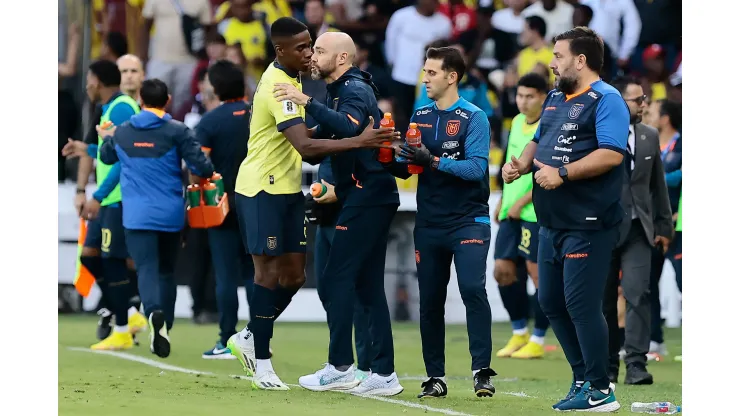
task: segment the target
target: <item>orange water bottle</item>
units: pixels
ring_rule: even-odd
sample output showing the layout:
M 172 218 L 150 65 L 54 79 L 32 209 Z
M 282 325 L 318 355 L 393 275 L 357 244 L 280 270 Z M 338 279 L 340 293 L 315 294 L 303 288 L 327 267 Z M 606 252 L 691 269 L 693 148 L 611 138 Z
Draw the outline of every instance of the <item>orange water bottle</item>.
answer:
M 406 142 L 408 146 L 413 147 L 421 148 L 422 143 L 421 134 L 420 130 L 418 128 L 417 123 L 410 123 L 408 129 L 406 133 Z M 413 174 L 421 174 L 425 169 L 421 166 L 410 164 L 407 167 L 408 173 Z
M 316 198 L 319 198 L 326 194 L 326 193 L 328 189 L 323 183 L 320 183 L 316 182 L 318 183 L 313 183 L 310 188 L 311 195 Z
M 378 161 L 382 163 L 391 163 L 393 159 L 393 149 L 385 148 L 380 148 L 378 156 Z M 382 128 L 386 127 L 395 128 L 395 123 L 393 119 L 391 113 L 385 113 L 383 118 L 380 122 L 380 127 Z M 382 144 L 390 146 L 393 143 L 389 142 L 385 142 Z

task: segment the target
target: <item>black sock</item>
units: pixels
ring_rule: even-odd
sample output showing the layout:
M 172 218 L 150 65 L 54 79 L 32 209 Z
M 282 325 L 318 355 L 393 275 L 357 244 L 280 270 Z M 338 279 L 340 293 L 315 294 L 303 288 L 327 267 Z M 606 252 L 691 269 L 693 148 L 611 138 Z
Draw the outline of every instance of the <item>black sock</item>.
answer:
M 267 288 L 255 283 L 254 288 L 252 303 L 250 310 L 251 318 L 248 327 L 254 336 L 255 354 L 256 359 L 270 359 L 269 345 L 272 335 L 275 317 L 275 290 Z
M 127 269 L 127 275 L 130 282 L 130 286 L 132 295 L 129 301 L 129 307 L 133 307 L 139 310 L 141 301 L 139 296 L 138 287 L 138 276 L 136 271 L 131 269 Z
M 349 369 L 351 365 L 341 365 L 343 366 L 339 366 L 335 367 L 338 371 L 345 372 Z
M 622 348 L 624 347 L 625 339 L 625 328 L 619 328 L 619 332 L 620 348 Z
M 275 319 L 281 315 L 290 303 L 293 297 L 297 292 L 301 288 L 287 288 L 282 286 L 278 284 L 275 289 L 275 298 L 274 302 L 275 314 Z
M 100 307 L 109 308 L 108 292 L 103 274 L 102 265 L 102 260 L 100 256 L 80 256 L 80 264 L 85 267 L 95 279 L 101 291 L 101 298 Z
M 126 263 L 125 259 L 109 258 L 104 258 L 102 261 L 103 271 L 107 285 L 109 306 L 115 317 L 115 325 L 120 326 L 124 326 L 128 324 L 128 314 L 129 302 L 132 294 L 131 283 L 128 277 Z

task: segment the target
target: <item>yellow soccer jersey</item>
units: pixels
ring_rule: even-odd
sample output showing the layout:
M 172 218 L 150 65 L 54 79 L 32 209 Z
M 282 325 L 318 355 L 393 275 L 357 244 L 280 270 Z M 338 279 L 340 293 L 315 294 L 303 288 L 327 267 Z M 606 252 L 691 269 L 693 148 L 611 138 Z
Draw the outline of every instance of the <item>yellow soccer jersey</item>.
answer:
M 292 126 L 305 123 L 305 109 L 290 101 L 277 101 L 273 95 L 273 88 L 275 83 L 290 83 L 302 90 L 300 75 L 296 78 L 290 76 L 281 68 L 277 62 L 273 62 L 262 75 L 254 96 L 250 126 L 250 133 L 247 156 L 240 166 L 237 178 L 235 192 L 252 198 L 262 190 L 270 194 L 291 194 L 301 192 L 302 157 L 281 132 Z

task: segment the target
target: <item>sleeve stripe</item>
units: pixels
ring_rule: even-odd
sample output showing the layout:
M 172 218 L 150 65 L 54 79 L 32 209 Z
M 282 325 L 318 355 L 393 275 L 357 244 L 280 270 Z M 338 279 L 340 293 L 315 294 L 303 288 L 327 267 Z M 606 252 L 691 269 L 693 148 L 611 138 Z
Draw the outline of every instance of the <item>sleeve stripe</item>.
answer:
M 277 123 L 277 128 L 278 132 L 281 132 L 293 126 L 301 124 L 304 124 L 304 121 L 302 117 L 296 117 L 289 120 L 284 121 L 278 124 Z
M 359 126 L 360 124 L 358 120 L 357 120 L 349 114 L 347 114 L 347 116 L 354 124 Z

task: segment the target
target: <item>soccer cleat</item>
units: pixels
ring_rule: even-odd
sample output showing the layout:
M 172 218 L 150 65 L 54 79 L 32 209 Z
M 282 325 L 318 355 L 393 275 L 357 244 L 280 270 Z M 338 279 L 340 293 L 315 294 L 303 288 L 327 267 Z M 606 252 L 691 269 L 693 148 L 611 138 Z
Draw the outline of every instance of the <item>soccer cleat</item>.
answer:
M 535 342 L 529 341 L 525 346 L 512 353 L 510 357 L 512 358 L 525 359 L 531 359 L 542 358 L 544 355 L 544 346 L 539 344 Z
M 523 347 L 527 344 L 530 336 L 526 333 L 522 335 L 513 335 L 507 343 L 504 348 L 500 349 L 495 355 L 500 358 L 506 357 L 510 357 L 513 353 L 517 351 Z
M 265 371 L 264 373 L 256 375 L 254 377 L 252 380 L 252 389 L 264 390 L 285 391 L 290 389 L 286 384 L 281 381 L 274 371 Z
M 103 340 L 89 347 L 93 350 L 98 350 L 117 351 L 130 349 L 134 346 L 133 338 L 131 334 L 126 332 L 112 332 L 112 334 Z
M 136 312 L 128 318 L 128 325 L 130 334 L 135 334 L 144 330 L 147 328 L 148 324 L 146 317 L 142 314 L 138 312 Z
M 202 354 L 202 359 L 220 359 L 224 360 L 237 359 L 231 352 L 230 348 L 224 346 L 221 341 L 218 341 L 213 349 L 206 351 Z
M 254 336 L 248 329 L 244 332 L 239 332 L 231 336 L 228 341 L 226 347 L 230 349 L 232 355 L 236 357 L 241 364 L 243 369 L 248 376 L 253 376 L 256 371 L 256 362 L 254 344 Z
M 615 412 L 621 407 L 615 396 L 614 391 L 610 386 L 608 393 L 604 393 L 594 388 L 590 382 L 586 382 L 577 394 L 571 399 L 559 405 L 555 410 L 562 411 L 604 412 Z
M 498 375 L 495 371 L 489 368 L 484 368 L 475 373 L 474 378 L 474 391 L 477 397 L 492 397 L 495 392 L 495 389 L 491 381 L 491 377 Z
M 334 365 L 326 363 L 324 367 L 312 374 L 306 375 L 299 378 L 299 385 L 304 388 L 313 391 L 348 390 L 353 388 L 360 384 L 355 375 L 355 369 L 354 365 L 350 366 L 346 371 L 338 371 Z
M 356 381 L 361 382 L 365 380 L 370 375 L 370 371 L 365 371 L 357 369 L 355 371 L 355 380 L 358 380 Z
M 97 313 L 100 317 L 97 325 L 96 332 L 97 339 L 103 340 L 109 337 L 112 331 L 111 322 L 113 316 L 111 312 L 106 308 L 101 308 Z
M 422 389 L 421 393 L 417 395 L 417 398 L 423 399 L 423 398 L 446 397 L 448 391 L 445 382 L 438 378 L 432 377 L 425 381 L 421 385 Z
M 350 390 L 349 393 L 357 395 L 391 396 L 393 396 L 401 393 L 404 389 L 400 384 L 395 372 L 387 376 L 382 376 L 376 373 L 373 373 L 356 387 Z
M 155 310 L 149 315 L 150 351 L 161 358 L 169 357 L 171 348 L 164 316 L 163 312 L 159 310 Z

